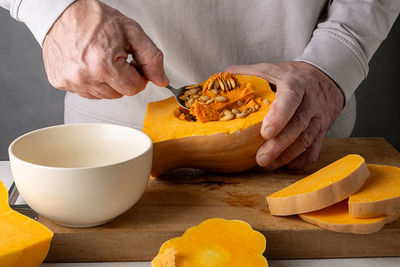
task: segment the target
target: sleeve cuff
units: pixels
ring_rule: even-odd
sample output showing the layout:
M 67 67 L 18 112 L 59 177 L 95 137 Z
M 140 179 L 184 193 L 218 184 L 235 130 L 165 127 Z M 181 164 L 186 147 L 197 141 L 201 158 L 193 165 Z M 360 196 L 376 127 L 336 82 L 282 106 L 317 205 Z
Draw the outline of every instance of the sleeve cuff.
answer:
M 333 32 L 316 30 L 310 42 L 305 49 L 302 55 L 294 59 L 296 61 L 302 61 L 313 65 L 321 70 L 329 76 L 340 87 L 343 92 L 345 97 L 346 105 L 348 104 L 351 97 L 363 79 L 367 76 L 368 70 L 368 66 L 367 62 L 358 51 L 356 46 L 343 37 Z
M 68 6 L 72 4 L 76 0 L 21 0 L 19 1 L 15 1 L 15 3 L 11 8 L 10 12 L 12 16 L 17 20 L 25 23 L 41 46 L 47 33 L 58 18 L 64 11 Z

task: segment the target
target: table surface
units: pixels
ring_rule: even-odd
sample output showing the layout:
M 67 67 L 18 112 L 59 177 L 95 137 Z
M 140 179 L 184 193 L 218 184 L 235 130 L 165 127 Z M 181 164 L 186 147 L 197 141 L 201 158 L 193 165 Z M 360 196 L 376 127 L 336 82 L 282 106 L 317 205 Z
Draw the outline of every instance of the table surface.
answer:
M 270 267 L 290 267 L 294 266 L 299 267 L 312 267 L 316 266 L 339 267 L 353 266 L 355 267 L 359 266 L 394 267 L 400 266 L 400 257 L 388 257 L 384 258 L 356 258 L 334 259 L 325 259 L 293 260 L 269 260 L 268 262 Z M 117 263 L 106 262 L 102 263 L 47 263 L 40 265 L 44 267 L 101 267 L 105 266 L 116 267 L 149 267 L 151 266 L 150 262 L 119 262 Z M 0 161 L 0 179 L 5 185 L 8 190 L 12 183 L 12 176 L 9 163 L 8 161 Z M 17 204 L 24 204 L 24 201 L 20 196 L 17 201 Z

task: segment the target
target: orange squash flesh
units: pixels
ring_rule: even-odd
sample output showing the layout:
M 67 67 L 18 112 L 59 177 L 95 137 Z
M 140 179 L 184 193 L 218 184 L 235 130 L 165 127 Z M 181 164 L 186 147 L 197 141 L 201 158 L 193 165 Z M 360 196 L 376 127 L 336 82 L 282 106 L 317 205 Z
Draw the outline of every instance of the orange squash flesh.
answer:
M 6 188 L 0 180 L 0 267 L 37 267 L 43 262 L 48 252 L 53 233 L 41 224 L 11 209 L 8 205 L 8 194 Z
M 365 183 L 365 185 L 355 194 L 350 197 L 348 203 L 350 216 L 355 217 L 375 217 L 394 214 L 400 212 L 400 168 L 392 166 L 369 164 L 368 165 L 371 175 Z
M 143 130 L 153 140 L 153 159 L 152 176 L 157 176 L 168 170 L 183 167 L 200 168 L 218 172 L 236 172 L 248 169 L 256 165 L 255 154 L 260 145 L 265 141 L 260 135 L 261 124 L 275 97 L 275 93 L 271 90 L 267 81 L 259 77 L 244 75 L 234 75 L 241 84 L 250 84 L 255 98 L 261 103 L 258 111 L 250 114 L 245 118 L 226 121 L 191 122 L 179 119 L 178 104 L 173 97 L 160 101 L 148 104 Z M 268 104 L 264 104 L 263 100 L 267 100 Z
M 394 221 L 399 217 L 400 213 L 396 213 L 389 216 L 384 216 L 372 218 L 356 218 L 349 216 L 347 198 L 346 200 L 340 202 L 326 208 L 320 210 L 302 214 L 299 214 L 300 218 L 312 224 L 318 225 L 320 227 L 331 231 L 361 234 L 367 234 L 379 231 L 384 225 L 390 223 Z
M 188 229 L 182 236 L 166 241 L 161 247 L 158 254 L 152 261 L 152 267 L 221 267 L 225 266 L 236 267 L 242 266 L 253 267 L 268 267 L 267 260 L 263 257 L 263 253 L 266 247 L 266 241 L 264 236 L 260 233 L 252 229 L 250 225 L 243 221 L 233 220 L 227 220 L 216 218 L 204 221 L 199 225 Z
M 370 174 L 364 159 L 358 155 L 348 155 L 314 173 L 285 188 L 267 197 L 267 200 L 270 212 L 275 215 L 291 215 L 313 211 L 327 207 L 348 197 L 358 191 L 362 186 Z

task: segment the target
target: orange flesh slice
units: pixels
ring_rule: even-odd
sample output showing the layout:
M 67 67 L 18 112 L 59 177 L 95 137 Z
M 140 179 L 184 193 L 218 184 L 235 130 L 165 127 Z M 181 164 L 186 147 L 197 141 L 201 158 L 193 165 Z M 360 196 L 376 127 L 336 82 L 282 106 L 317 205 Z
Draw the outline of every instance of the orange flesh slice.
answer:
M 368 179 L 364 185 L 357 193 L 353 195 L 349 198 L 349 202 L 371 202 L 400 197 L 400 168 L 392 166 L 388 166 L 371 164 L 367 164 L 368 167 L 371 173 L 371 175 Z
M 357 155 L 348 155 L 306 177 L 291 185 L 269 196 L 274 198 L 287 197 L 295 195 L 302 194 L 318 190 L 347 177 L 365 161 L 361 156 Z

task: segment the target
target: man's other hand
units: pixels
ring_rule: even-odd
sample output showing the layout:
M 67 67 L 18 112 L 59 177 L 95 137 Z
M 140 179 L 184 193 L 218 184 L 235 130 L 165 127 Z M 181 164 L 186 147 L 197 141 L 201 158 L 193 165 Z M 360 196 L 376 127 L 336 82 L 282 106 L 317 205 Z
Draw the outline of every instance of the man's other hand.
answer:
M 270 64 L 266 63 L 254 65 L 231 66 L 226 71 L 236 74 L 248 74 L 258 76 L 276 85 L 277 91 L 275 100 L 272 104 L 269 112 L 262 122 L 261 135 L 266 141 L 259 149 L 256 156 L 257 163 L 266 169 L 273 170 L 285 165 L 290 168 L 300 169 L 318 160 L 323 138 L 330 127 L 342 110 L 344 103 L 344 97 L 340 88 L 324 73 L 312 65 L 304 62 L 289 62 L 277 64 Z

